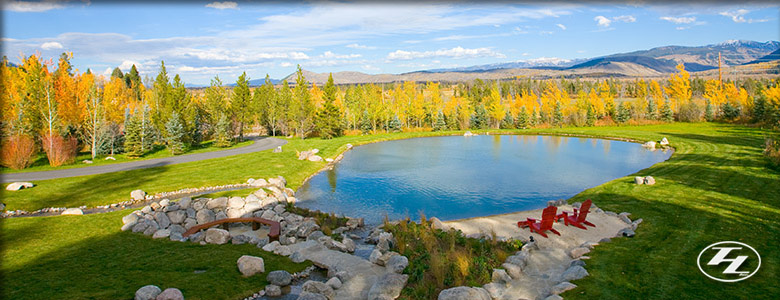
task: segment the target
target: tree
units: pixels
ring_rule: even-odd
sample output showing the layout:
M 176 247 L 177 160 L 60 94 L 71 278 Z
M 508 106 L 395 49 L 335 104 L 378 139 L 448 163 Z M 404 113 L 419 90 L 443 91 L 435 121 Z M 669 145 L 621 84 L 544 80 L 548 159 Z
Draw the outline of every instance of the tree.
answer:
M 597 119 L 596 112 L 593 105 L 589 104 L 588 104 L 586 112 L 586 126 L 594 126 Z
M 685 70 L 684 65 L 681 63 L 676 66 L 678 73 L 674 73 L 670 75 L 669 85 L 667 91 L 670 99 L 671 109 L 673 111 L 690 101 L 692 96 L 690 77 L 689 73 Z
M 161 61 L 160 70 L 153 83 L 153 94 L 152 101 L 153 113 L 151 116 L 152 121 L 158 132 L 159 131 L 164 131 L 164 125 L 167 117 L 172 110 L 170 109 L 171 101 L 171 91 L 172 87 L 170 83 L 167 71 L 163 61 Z
M 440 111 L 437 115 L 436 120 L 433 126 L 433 131 L 443 131 L 447 129 L 447 125 L 446 123 L 444 114 Z
M 334 137 L 340 137 L 343 133 L 343 128 L 341 124 L 341 112 L 334 102 L 336 99 L 336 94 L 337 90 L 333 81 L 332 73 L 330 74 L 327 82 L 323 89 L 323 98 L 324 102 L 321 109 L 318 112 L 316 118 L 317 128 L 322 138 L 326 139 L 330 139 Z
M 84 133 L 86 140 L 90 142 L 91 156 L 93 160 L 96 156 L 98 150 L 105 141 L 103 132 L 105 124 L 105 108 L 102 97 L 98 94 L 97 87 L 93 85 L 90 90 L 88 101 L 86 105 L 86 112 L 87 112 L 85 120 Z
M 135 116 L 131 116 L 125 124 L 125 133 L 124 148 L 128 157 L 133 158 L 142 156 L 144 152 L 143 149 L 141 137 L 142 135 L 141 125 L 141 121 Z
M 624 123 L 628 121 L 631 117 L 631 113 L 626 103 L 622 102 L 618 105 L 616 116 L 616 121 L 620 123 Z
M 704 116 L 706 121 L 710 122 L 714 120 L 714 113 L 713 106 L 710 100 L 708 99 L 704 101 L 706 102 L 705 106 L 705 111 Z
M 370 116 L 367 110 L 365 110 L 361 119 L 361 123 L 360 128 L 364 135 L 365 134 L 370 134 L 373 129 L 373 127 Z M 395 119 L 398 119 L 397 115 Z
M 474 113 L 471 118 L 470 123 L 472 129 L 486 129 L 488 125 L 488 114 L 483 104 L 479 104 L 476 108 Z
M 516 120 L 516 128 L 520 129 L 524 129 L 529 127 L 529 115 L 527 110 L 525 106 L 522 106 L 519 111 L 518 116 Z
M 561 105 L 560 101 L 556 101 L 554 107 L 553 117 L 554 119 L 553 121 L 555 126 L 557 126 L 562 127 L 564 122 L 564 117 L 562 112 Z
M 311 97 L 308 88 L 308 83 L 304 77 L 302 68 L 298 65 L 296 76 L 296 85 L 294 91 L 293 104 L 290 110 L 291 118 L 296 132 L 303 140 L 313 128 L 313 120 L 315 108 L 311 101 Z
M 283 106 L 280 98 L 268 74 L 267 73 L 264 84 L 259 89 L 261 92 L 259 101 L 263 108 L 263 120 L 265 121 L 265 125 L 269 128 L 273 136 L 275 136 L 279 127 L 279 123 L 283 118 L 286 107 Z
M 499 128 L 503 119 L 505 118 L 506 114 L 505 109 L 501 102 L 501 98 L 500 94 L 497 89 L 493 88 L 490 92 L 489 97 L 486 98 L 486 103 L 485 105 L 488 111 L 490 122 L 489 126 L 495 128 Z
M 215 140 L 214 144 L 218 147 L 228 147 L 232 145 L 233 139 L 233 132 L 230 121 L 226 114 L 221 114 L 216 125 L 215 130 Z
M 185 129 L 182 123 L 181 118 L 178 113 L 172 112 L 171 116 L 165 126 L 166 132 L 166 142 L 172 154 L 175 155 L 183 153 L 185 149 L 185 145 L 184 141 L 185 137 Z
M 512 116 L 511 111 L 507 110 L 503 119 L 500 126 L 501 129 L 510 129 L 515 128 L 514 119 Z
M 251 92 L 249 86 L 249 79 L 244 71 L 239 77 L 233 90 L 233 94 L 231 100 L 231 111 L 238 124 L 239 140 L 243 142 L 243 130 L 244 126 L 249 120 L 251 116 L 249 112 L 251 101 Z
M 674 114 L 671 108 L 671 105 L 669 100 L 668 99 L 664 101 L 664 103 L 660 109 L 660 116 L 661 120 L 668 122 L 672 122 L 674 118 Z

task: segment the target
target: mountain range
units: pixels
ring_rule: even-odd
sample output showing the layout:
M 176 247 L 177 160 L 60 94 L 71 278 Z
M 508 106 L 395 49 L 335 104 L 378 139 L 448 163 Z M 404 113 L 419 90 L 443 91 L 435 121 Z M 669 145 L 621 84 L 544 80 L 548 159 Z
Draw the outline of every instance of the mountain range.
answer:
M 780 59 L 780 42 L 776 41 L 763 42 L 740 40 L 730 40 L 722 43 L 700 46 L 666 46 L 649 49 L 585 59 L 573 59 L 545 58 L 445 69 L 433 69 L 397 74 L 368 74 L 360 72 L 346 71 L 333 73 L 334 81 L 339 84 L 379 83 L 407 81 L 423 82 L 428 81 L 442 81 L 446 82 L 469 81 L 477 78 L 489 80 L 523 77 L 538 79 L 584 77 L 660 77 L 676 71 L 676 66 L 682 63 L 689 72 L 700 72 L 717 69 L 719 58 L 723 68 L 738 68 L 743 65 L 762 64 Z M 304 75 L 308 81 L 321 85 L 327 81 L 329 73 L 316 73 L 304 69 Z M 282 79 L 294 84 L 295 73 Z M 263 84 L 264 79 L 249 81 L 252 86 Z M 771 74 L 777 74 L 776 66 L 767 68 Z M 282 80 L 271 80 L 276 84 Z

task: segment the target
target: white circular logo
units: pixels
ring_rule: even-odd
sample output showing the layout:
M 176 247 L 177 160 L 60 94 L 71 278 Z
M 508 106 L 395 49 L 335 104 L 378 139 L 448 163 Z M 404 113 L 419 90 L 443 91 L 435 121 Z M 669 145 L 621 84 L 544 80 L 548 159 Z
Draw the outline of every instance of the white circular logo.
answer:
M 744 243 L 733 241 L 722 241 L 710 245 L 701 251 L 697 259 L 697 264 L 701 272 L 708 277 L 714 280 L 724 282 L 735 282 L 747 279 L 755 274 L 761 266 L 761 258 L 758 252 L 752 247 Z M 739 269 L 745 264 L 753 264 L 752 260 L 758 260 L 754 270 L 750 271 L 744 271 Z M 703 264 L 706 266 L 716 266 L 714 267 L 708 267 L 708 271 L 705 271 L 702 265 L 702 256 L 707 253 L 705 257 L 710 259 Z M 744 248 L 751 249 L 751 253 Z

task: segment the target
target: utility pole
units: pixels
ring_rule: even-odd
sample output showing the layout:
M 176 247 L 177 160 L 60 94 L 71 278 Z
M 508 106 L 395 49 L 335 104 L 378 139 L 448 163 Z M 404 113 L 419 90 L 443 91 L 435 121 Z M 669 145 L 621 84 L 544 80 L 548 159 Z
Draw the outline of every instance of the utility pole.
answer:
M 721 52 L 719 52 L 718 64 L 719 74 L 719 85 L 722 86 L 722 77 L 721 60 Z

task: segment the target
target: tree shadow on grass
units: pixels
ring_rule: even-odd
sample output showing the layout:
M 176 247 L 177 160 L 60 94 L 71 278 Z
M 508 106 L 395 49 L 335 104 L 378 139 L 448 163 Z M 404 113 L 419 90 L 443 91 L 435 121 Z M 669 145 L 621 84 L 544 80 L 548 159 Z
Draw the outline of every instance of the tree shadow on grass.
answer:
M 742 134 L 735 132 L 734 135 L 707 135 L 688 133 L 678 133 L 662 132 L 661 134 L 669 137 L 671 143 L 674 143 L 674 138 L 685 139 L 707 143 L 740 146 L 751 148 L 763 148 L 765 138 L 751 134 Z
M 725 207 L 709 208 L 706 203 L 696 204 L 687 203 L 683 205 L 663 200 L 640 199 L 623 194 L 585 192 L 575 197 L 570 201 L 582 201 L 589 198 L 597 205 L 605 210 L 631 212 L 633 219 L 641 218 L 645 221 L 640 225 L 634 238 L 618 238 L 594 248 L 586 267 L 591 276 L 574 282 L 581 287 L 561 295 L 567 299 L 665 299 L 669 298 L 696 299 L 773 299 L 778 294 L 778 287 L 774 283 L 778 275 L 780 260 L 780 228 L 776 222 L 767 222 L 760 217 L 726 218 L 710 210 L 734 208 L 739 203 L 724 203 Z M 700 252 L 711 243 L 730 240 L 744 242 L 756 248 L 763 260 L 759 272 L 749 279 L 735 284 L 725 284 L 709 279 L 699 271 L 696 260 Z M 756 267 L 757 261 L 747 262 L 744 268 Z
M 294 264 L 289 259 L 266 252 L 253 245 L 201 245 L 193 243 L 174 242 L 166 239 L 154 240 L 150 237 L 135 233 L 119 232 L 121 222 L 117 216 L 115 228 L 107 230 L 107 234 L 84 239 L 38 256 L 35 260 L 20 267 L 4 270 L 4 279 L 0 296 L 4 299 L 131 299 L 138 288 L 151 283 L 161 288 L 176 287 L 182 291 L 186 299 L 240 299 L 261 290 L 267 283 L 265 279 L 267 272 L 280 269 L 296 272 L 301 270 L 308 264 Z M 264 257 L 266 273 L 244 278 L 237 269 L 236 262 L 244 254 Z

